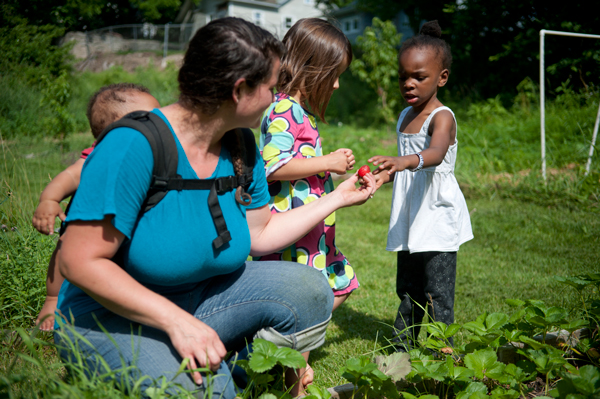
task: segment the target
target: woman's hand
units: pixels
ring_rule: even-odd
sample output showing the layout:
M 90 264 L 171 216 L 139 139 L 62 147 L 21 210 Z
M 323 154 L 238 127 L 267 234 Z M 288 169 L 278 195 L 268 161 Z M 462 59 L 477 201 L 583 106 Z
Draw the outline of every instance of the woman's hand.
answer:
M 227 352 L 217 333 L 209 326 L 192 316 L 184 312 L 186 314 L 176 318 L 166 331 L 170 338 L 173 345 L 181 357 L 189 359 L 188 369 L 192 371 L 191 375 L 196 384 L 201 384 L 203 380 L 197 368 L 207 368 L 216 371 L 219 367 Z
M 375 178 L 372 173 L 368 173 L 361 178 L 361 184 L 358 188 L 356 185 L 359 181 L 358 173 L 354 175 L 338 185 L 338 186 L 330 195 L 339 195 L 342 203 L 339 208 L 362 204 L 372 197 L 372 196 L 376 190 L 376 183 Z

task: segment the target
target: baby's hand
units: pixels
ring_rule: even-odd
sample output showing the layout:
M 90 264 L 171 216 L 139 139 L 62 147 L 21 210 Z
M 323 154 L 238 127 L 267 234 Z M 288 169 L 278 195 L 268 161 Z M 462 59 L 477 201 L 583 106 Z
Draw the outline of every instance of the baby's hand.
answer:
M 53 234 L 55 221 L 56 217 L 58 217 L 63 221 L 65 220 L 66 216 L 58 202 L 51 200 L 42 200 L 36 209 L 33 217 L 32 224 L 40 233 L 49 235 Z
M 396 172 L 406 169 L 406 165 L 402 161 L 401 157 L 383 156 L 376 156 L 372 157 L 367 161 L 373 163 L 374 166 L 380 165 L 371 172 L 376 175 L 386 170 L 388 175 L 390 175 Z

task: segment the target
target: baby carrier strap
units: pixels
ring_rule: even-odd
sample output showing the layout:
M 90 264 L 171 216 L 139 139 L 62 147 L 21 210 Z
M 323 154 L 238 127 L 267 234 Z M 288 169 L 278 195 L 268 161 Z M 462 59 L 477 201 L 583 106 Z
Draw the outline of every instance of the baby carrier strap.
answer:
M 226 176 L 215 179 L 184 179 L 177 173 L 178 155 L 176 142 L 167 124 L 156 114 L 145 111 L 135 111 L 108 126 L 98 137 L 97 144 L 112 130 L 121 127 L 127 127 L 135 129 L 145 136 L 151 147 L 154 160 L 154 164 L 151 183 L 140 212 L 140 216 L 158 204 L 170 190 L 210 190 L 208 198 L 209 209 L 218 234 L 217 238 L 213 241 L 213 245 L 217 250 L 231 239 L 218 199 L 218 194 L 236 189 L 236 200 L 243 205 L 250 205 L 252 199 L 250 195 L 245 192 L 253 181 L 253 168 L 255 163 L 256 147 L 254 136 L 250 129 L 236 129 L 226 132 L 222 142 L 233 154 L 236 148 L 242 156 L 243 166 L 243 173 L 239 175 Z

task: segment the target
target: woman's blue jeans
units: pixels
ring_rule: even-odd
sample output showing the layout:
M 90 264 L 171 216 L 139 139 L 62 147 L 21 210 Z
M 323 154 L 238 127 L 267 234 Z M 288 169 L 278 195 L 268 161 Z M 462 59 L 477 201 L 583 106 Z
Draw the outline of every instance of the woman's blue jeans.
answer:
M 202 282 L 189 291 L 166 297 L 214 329 L 229 351 L 239 351 L 257 337 L 303 352 L 317 348 L 323 343 L 326 328 L 330 318 L 333 304 L 333 294 L 328 282 L 318 270 L 292 262 L 271 261 L 267 262 L 248 262 L 234 273 L 215 277 Z M 143 376 L 148 376 L 142 384 L 142 392 L 164 377 L 174 383 L 169 392 L 176 393 L 178 385 L 190 391 L 198 390 L 198 397 L 205 397 L 205 383 L 202 387 L 195 385 L 188 372 L 177 374 L 182 360 L 163 331 L 141 325 L 104 309 L 88 314 L 76 316 L 73 327 L 64 326 L 54 335 L 62 358 L 73 363 L 78 356 L 82 358 L 88 375 L 101 375 L 117 370 L 115 378 L 123 389 L 127 390 Z M 235 389 L 229 370 L 223 361 L 221 367 L 211 378 L 212 398 L 235 398 Z M 203 380 L 208 380 L 203 372 Z

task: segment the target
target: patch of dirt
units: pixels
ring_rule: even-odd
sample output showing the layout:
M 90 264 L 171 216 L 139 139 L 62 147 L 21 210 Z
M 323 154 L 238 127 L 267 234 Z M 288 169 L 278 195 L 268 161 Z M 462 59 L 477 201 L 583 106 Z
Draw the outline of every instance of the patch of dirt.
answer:
M 121 66 L 126 72 L 133 72 L 139 67 L 145 67 L 152 65 L 163 70 L 169 63 L 174 63 L 178 68 L 183 60 L 183 54 L 170 55 L 163 59 L 163 57 L 154 52 L 135 52 L 125 54 L 101 53 L 96 53 L 87 58 L 76 63 L 75 68 L 80 71 L 100 72 L 115 66 Z

